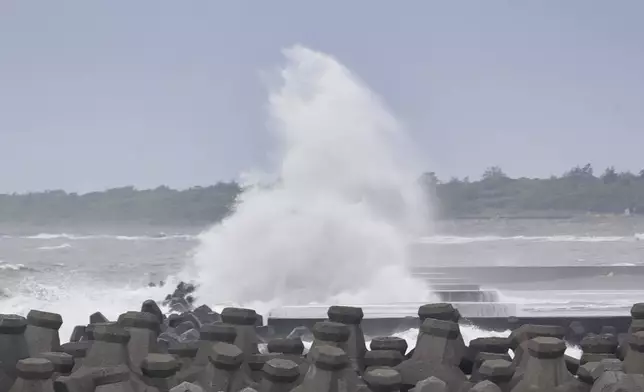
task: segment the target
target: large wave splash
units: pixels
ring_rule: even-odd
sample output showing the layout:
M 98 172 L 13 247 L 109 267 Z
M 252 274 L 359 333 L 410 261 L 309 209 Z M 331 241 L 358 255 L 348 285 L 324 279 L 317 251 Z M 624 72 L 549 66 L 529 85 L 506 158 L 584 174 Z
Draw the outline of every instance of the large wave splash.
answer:
M 283 51 L 287 63 L 279 73 L 281 84 L 269 92 L 269 130 L 277 146 L 278 167 L 262 176 L 278 179 L 271 184 L 245 183 L 246 190 L 240 197 L 234 214 L 202 235 L 193 257 L 192 276 L 199 283 L 198 299 L 208 304 L 233 303 L 251 306 L 261 309 L 262 305 L 300 304 L 337 302 L 347 304 L 431 300 L 429 290 L 425 283 L 412 278 L 406 267 L 409 262 L 408 245 L 420 236 L 427 234 L 430 212 L 418 180 L 418 173 L 402 128 L 377 97 L 345 67 L 330 56 L 301 46 L 294 46 Z

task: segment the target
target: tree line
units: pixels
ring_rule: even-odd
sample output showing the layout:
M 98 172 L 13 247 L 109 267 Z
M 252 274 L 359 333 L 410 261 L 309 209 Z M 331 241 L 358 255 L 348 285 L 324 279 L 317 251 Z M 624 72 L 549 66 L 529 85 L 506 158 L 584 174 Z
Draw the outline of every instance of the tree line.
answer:
M 590 164 L 573 168 L 559 176 L 553 176 L 547 179 L 529 178 L 510 178 L 500 167 L 491 167 L 485 170 L 481 178 L 476 180 L 454 178 L 443 182 L 432 172 L 425 173 L 419 178 L 424 190 L 434 206 L 437 216 L 445 219 L 487 217 L 559 217 L 583 214 L 644 214 L 644 170 L 637 174 L 617 171 L 610 166 L 597 176 Z M 40 224 L 63 224 L 67 223 L 110 224 L 133 223 L 165 225 L 206 225 L 221 220 L 233 211 L 236 198 L 243 190 L 236 182 L 221 182 L 211 186 L 177 190 L 162 185 L 156 189 L 140 190 L 130 186 L 83 194 L 71 193 L 60 190 L 33 193 L 0 195 L 0 222 Z
M 444 217 L 484 217 L 507 216 L 542 217 L 556 217 L 583 214 L 644 214 L 644 169 L 637 174 L 629 172 L 619 172 L 613 167 L 606 168 L 600 175 L 596 175 L 592 165 L 588 164 L 583 166 L 576 166 L 559 176 L 552 176 L 546 179 L 538 178 L 509 178 L 500 167 L 491 167 L 485 170 L 481 178 L 475 181 L 453 178 L 446 182 L 441 182 L 433 172 L 425 173 L 422 178 L 423 184 L 433 199 L 439 214 Z

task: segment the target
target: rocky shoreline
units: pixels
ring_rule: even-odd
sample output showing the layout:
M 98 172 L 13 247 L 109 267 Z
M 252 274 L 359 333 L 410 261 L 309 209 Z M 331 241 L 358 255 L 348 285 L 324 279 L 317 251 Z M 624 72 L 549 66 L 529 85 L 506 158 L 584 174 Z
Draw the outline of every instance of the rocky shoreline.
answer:
M 460 330 L 461 315 L 451 304 L 443 303 L 422 305 L 418 310 L 420 325 L 416 346 L 410 350 L 405 339 L 390 336 L 372 337 L 368 349 L 361 324 L 364 316 L 361 307 L 330 306 L 327 320 L 316 323 L 312 330 L 297 328 L 287 337 L 275 338 L 255 310 L 229 307 L 218 313 L 205 306 L 194 307 L 194 285 L 182 283 L 163 301 L 148 300 L 136 311 L 126 311 L 114 323 L 98 312 L 89 316 L 89 324 L 75 327 L 68 343 L 61 344 L 58 331 L 64 320 L 57 314 L 33 310 L 26 316 L 0 315 L 0 392 L 182 392 L 257 391 L 261 392 L 350 391 L 485 392 L 572 391 L 579 392 L 644 391 L 644 304 L 633 305 L 631 326 L 627 334 L 618 334 L 609 325 L 599 334 L 586 334 L 577 323 L 565 328 L 559 325 L 517 325 L 509 337 L 489 337 L 474 339 L 466 345 Z M 582 355 L 579 360 L 565 355 L 567 336 L 580 335 Z M 165 315 L 159 305 L 172 310 Z

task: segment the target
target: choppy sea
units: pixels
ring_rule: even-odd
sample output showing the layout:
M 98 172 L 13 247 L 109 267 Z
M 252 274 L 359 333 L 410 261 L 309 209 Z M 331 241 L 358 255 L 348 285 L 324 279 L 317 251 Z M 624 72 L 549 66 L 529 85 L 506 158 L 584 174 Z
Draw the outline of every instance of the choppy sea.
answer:
M 160 300 L 171 291 L 171 287 L 148 287 L 148 283 L 168 280 L 171 285 L 174 277 L 189 261 L 200 240 L 200 228 L 172 227 L 26 227 L 0 227 L 0 313 L 26 314 L 31 308 L 61 313 L 65 319 L 61 334 L 64 340 L 76 324 L 86 324 L 90 313 L 101 311 L 109 318 L 116 318 L 120 313 L 138 308 L 141 302 L 150 298 Z M 636 217 L 588 218 L 568 220 L 533 220 L 455 221 L 437 223 L 435 235 L 421 238 L 412 246 L 417 266 L 644 266 L 644 219 Z M 559 306 L 580 306 L 593 291 L 601 292 L 602 288 L 595 278 L 579 278 L 576 283 L 581 288 L 567 291 L 566 281 L 553 275 L 551 287 L 545 288 L 559 293 L 552 300 L 566 290 L 567 298 Z M 639 290 L 638 278 L 629 285 L 609 289 L 614 298 L 625 307 L 644 298 L 644 290 Z M 505 281 L 509 295 L 520 302 L 521 287 Z M 472 329 L 463 332 L 467 340 L 490 333 Z M 400 333 L 413 345 L 416 331 Z M 538 287 L 527 287 L 524 296 L 533 296 Z M 546 304 L 548 296 L 540 293 Z M 597 295 L 587 302 L 592 305 Z

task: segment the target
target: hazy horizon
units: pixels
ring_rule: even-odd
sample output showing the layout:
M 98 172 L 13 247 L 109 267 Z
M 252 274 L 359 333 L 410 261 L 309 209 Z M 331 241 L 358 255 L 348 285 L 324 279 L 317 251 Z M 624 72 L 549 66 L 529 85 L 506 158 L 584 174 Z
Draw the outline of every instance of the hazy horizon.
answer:
M 479 178 L 486 167 L 498 165 L 511 177 L 547 177 L 561 174 L 575 165 L 592 163 L 597 172 L 608 166 L 637 173 L 644 167 L 639 150 L 644 141 L 644 26 L 640 21 L 644 3 L 633 0 L 610 3 L 597 0 L 526 2 L 412 2 L 407 4 L 334 1 L 307 5 L 283 0 L 258 4 L 200 2 L 180 3 L 147 0 L 103 2 L 26 0 L 4 2 L 0 8 L 0 46 L 4 47 L 0 70 L 0 164 L 3 168 L 0 194 L 60 189 L 82 193 L 126 186 L 148 189 L 163 185 L 180 189 L 236 179 L 240 172 L 267 164 L 272 143 L 265 131 L 268 75 L 281 64 L 281 49 L 299 43 L 335 56 L 381 97 L 407 129 L 427 171 L 435 171 L 444 181 L 453 176 Z

